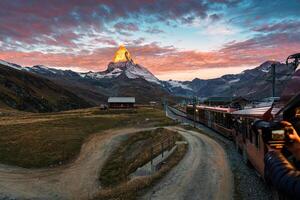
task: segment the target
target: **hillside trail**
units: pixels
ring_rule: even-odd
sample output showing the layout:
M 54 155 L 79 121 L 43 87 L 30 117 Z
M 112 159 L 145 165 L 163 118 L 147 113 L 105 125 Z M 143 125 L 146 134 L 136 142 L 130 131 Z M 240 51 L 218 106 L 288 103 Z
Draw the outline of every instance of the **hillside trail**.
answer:
M 94 196 L 100 188 L 98 177 L 99 177 L 100 171 L 110 154 L 119 143 L 121 142 L 125 135 L 137 132 L 156 129 L 154 128 L 131 128 L 127 129 L 109 130 L 90 136 L 83 145 L 77 159 L 73 162 L 59 167 L 47 169 L 27 169 L 5 165 L 0 165 L 0 199 L 10 198 L 11 199 L 62 199 L 62 200 L 69 199 L 88 199 Z

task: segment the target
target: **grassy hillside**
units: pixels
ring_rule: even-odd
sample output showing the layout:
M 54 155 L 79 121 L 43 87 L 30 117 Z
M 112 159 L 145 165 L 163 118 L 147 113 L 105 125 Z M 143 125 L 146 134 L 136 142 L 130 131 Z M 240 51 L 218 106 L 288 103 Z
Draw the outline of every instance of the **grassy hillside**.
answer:
M 46 112 L 66 110 L 72 109 L 89 107 L 91 105 L 81 98 L 80 98 L 71 92 L 56 84 L 49 80 L 33 74 L 21 71 L 11 68 L 4 66 L 0 64 L 0 101 L 2 105 L 6 105 L 13 108 L 20 110 L 35 112 Z
M 86 109 L 56 113 L 28 114 L 0 117 L 0 163 L 15 165 L 29 168 L 34 167 L 46 167 L 66 162 L 76 157 L 80 150 L 82 144 L 89 135 L 96 133 L 100 133 L 104 130 L 115 128 L 156 126 L 172 124 L 171 120 L 165 117 L 164 113 L 160 110 L 149 108 L 142 108 L 135 110 L 113 111 L 101 111 L 95 108 Z

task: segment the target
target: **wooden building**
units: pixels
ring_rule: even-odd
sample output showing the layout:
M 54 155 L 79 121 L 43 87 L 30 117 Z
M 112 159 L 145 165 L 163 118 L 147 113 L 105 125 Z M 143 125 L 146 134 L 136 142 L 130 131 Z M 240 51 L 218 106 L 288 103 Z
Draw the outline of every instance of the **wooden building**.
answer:
M 246 105 L 250 103 L 251 102 L 247 99 L 243 97 L 209 97 L 203 102 L 207 105 L 214 106 L 233 107 L 231 108 L 241 109 L 245 107 Z
M 208 98 L 204 100 L 204 104 L 211 106 L 226 106 L 230 104 L 232 102 L 233 98 L 231 97 L 222 97 L 217 96 L 213 97 L 208 97 Z
M 135 106 L 135 97 L 109 97 L 108 100 L 108 107 L 114 109 L 119 109 L 134 108 Z

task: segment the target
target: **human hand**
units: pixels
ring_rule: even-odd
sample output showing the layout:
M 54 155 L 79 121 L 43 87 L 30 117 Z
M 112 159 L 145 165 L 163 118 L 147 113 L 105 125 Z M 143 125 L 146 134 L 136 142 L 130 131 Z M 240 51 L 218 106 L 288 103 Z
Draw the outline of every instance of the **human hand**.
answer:
M 288 129 L 290 134 L 287 136 L 294 142 L 287 144 L 287 148 L 299 162 L 300 160 L 300 138 L 298 134 L 292 125 L 292 124 L 286 121 L 282 121 L 281 124 Z

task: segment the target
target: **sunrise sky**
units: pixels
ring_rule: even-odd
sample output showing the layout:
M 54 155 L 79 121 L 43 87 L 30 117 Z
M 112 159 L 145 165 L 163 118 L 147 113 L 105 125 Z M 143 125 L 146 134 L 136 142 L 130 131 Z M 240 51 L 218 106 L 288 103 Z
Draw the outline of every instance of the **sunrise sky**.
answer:
M 47 66 L 80 71 L 100 71 L 106 69 L 108 63 L 113 59 L 114 53 L 120 44 L 124 44 L 131 54 L 135 62 L 140 64 L 147 68 L 159 78 L 164 79 L 190 80 L 194 78 L 213 78 L 229 73 L 237 73 L 248 68 L 253 68 L 267 60 L 276 60 L 283 61 L 290 54 L 300 52 L 300 0 L 204 0 L 126 0 L 119 1 L 105 0 L 73 0 L 67 1 L 53 0 L 49 1 L 11 0 L 0 0 L 0 59 L 26 66 L 41 64 Z

